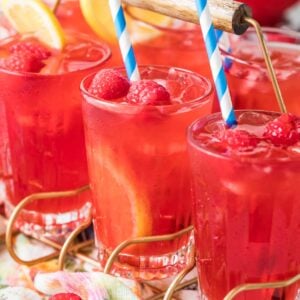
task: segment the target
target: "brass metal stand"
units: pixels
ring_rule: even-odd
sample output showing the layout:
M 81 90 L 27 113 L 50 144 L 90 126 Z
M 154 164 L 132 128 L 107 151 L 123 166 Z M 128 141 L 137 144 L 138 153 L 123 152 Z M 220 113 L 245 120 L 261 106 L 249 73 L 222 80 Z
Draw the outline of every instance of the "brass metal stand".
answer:
M 254 27 L 257 36 L 261 47 L 268 72 L 276 97 L 280 110 L 282 113 L 286 113 L 287 111 L 278 82 L 274 68 L 272 62 L 269 51 L 264 38 L 261 26 L 260 25 L 256 20 L 250 17 L 245 17 L 244 20 L 248 23 Z
M 42 193 L 34 194 L 26 198 L 17 205 L 8 222 L 6 237 L 7 248 L 10 254 L 15 261 L 20 264 L 30 266 L 58 257 L 59 257 L 58 269 L 62 271 L 67 254 L 76 257 L 82 261 L 90 264 L 99 269 L 99 262 L 96 260 L 80 252 L 83 248 L 90 247 L 94 244 L 94 240 L 89 240 L 79 243 L 74 243 L 77 236 L 92 223 L 90 219 L 84 222 L 71 233 L 63 245 L 42 237 L 38 239 L 45 244 L 54 248 L 54 252 L 43 257 L 29 261 L 25 261 L 18 257 L 14 250 L 12 239 L 17 232 L 13 230 L 15 221 L 22 209 L 31 202 L 36 200 L 50 198 L 74 196 L 90 188 L 86 186 L 76 190 L 61 192 Z M 195 266 L 194 251 L 194 246 L 192 249 L 192 260 L 189 265 L 178 274 L 169 286 L 166 291 L 161 290 L 156 287 L 151 286 L 152 283 L 142 282 L 152 289 L 155 294 L 145 300 L 156 300 L 160 299 L 167 300 L 176 299 L 173 294 L 189 285 L 197 284 L 198 280 L 194 278 L 181 282 L 184 278 Z M 167 235 L 144 237 L 125 241 L 115 248 L 108 260 L 105 267 L 104 272 L 109 273 L 111 268 L 119 253 L 127 247 L 134 244 L 149 243 L 159 241 L 170 241 L 190 232 L 193 230 L 193 225 L 175 233 Z M 298 275 L 283 281 L 264 283 L 260 283 L 244 284 L 236 287 L 227 294 L 224 300 L 232 300 L 240 293 L 253 290 L 273 288 L 284 288 L 293 284 L 300 280 L 300 273 Z
M 64 264 L 66 257 L 67 253 L 71 251 L 71 250 L 75 250 L 76 253 L 76 249 L 72 248 L 71 245 L 74 241 L 74 240 L 78 235 L 79 234 L 88 227 L 90 226 L 91 222 L 91 220 L 87 220 L 89 221 L 83 223 L 70 234 L 63 245 L 63 246 L 61 249 L 59 256 L 58 264 L 59 270 L 63 270 L 64 268 Z M 97 266 L 99 266 L 98 264 L 97 262 Z
M 172 298 L 173 293 L 176 291 L 180 283 L 185 276 L 194 268 L 195 264 L 195 260 L 193 260 L 193 262 L 179 273 L 171 284 L 167 290 L 163 299 L 164 300 L 171 300 Z M 197 283 L 197 278 L 195 278 L 196 281 Z
M 300 274 L 297 275 L 289 279 L 282 281 L 273 282 L 265 283 L 258 283 L 246 284 L 240 285 L 236 287 L 229 292 L 224 299 L 225 300 L 230 300 L 234 299 L 237 295 L 243 292 L 248 291 L 254 290 L 275 288 L 284 288 L 289 286 L 295 283 L 300 280 Z
M 52 259 L 59 256 L 59 251 L 55 251 L 48 255 L 35 259 L 28 261 L 21 259 L 16 253 L 14 247 L 13 239 L 14 229 L 15 231 L 14 223 L 24 207 L 33 201 L 37 201 L 42 199 L 59 198 L 70 197 L 75 196 L 89 189 L 89 184 L 78 189 L 74 190 L 58 192 L 49 192 L 39 193 L 33 194 L 25 198 L 16 206 L 11 215 L 9 219 L 7 224 L 6 237 L 6 246 L 9 253 L 14 260 L 18 263 L 24 265 L 30 266 Z M 58 247 L 53 247 L 56 248 Z
M 108 259 L 104 269 L 104 273 L 109 273 L 113 264 L 117 257 L 120 252 L 127 247 L 134 244 L 148 243 L 162 241 L 170 241 L 177 238 L 181 237 L 181 236 L 190 232 L 193 230 L 193 226 L 189 226 L 189 227 L 175 233 L 166 235 L 150 236 L 146 237 L 142 237 L 129 240 L 127 240 L 118 245 L 112 252 Z

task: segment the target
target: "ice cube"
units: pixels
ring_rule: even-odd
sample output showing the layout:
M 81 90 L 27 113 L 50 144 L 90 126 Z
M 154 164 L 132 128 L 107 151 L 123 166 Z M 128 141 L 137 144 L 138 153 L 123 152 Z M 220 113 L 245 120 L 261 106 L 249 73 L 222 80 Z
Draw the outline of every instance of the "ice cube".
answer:
M 166 87 L 170 94 L 172 99 L 175 101 L 183 102 L 192 100 L 201 97 L 205 93 L 206 83 L 202 82 L 202 79 L 193 75 L 192 73 L 185 73 L 181 70 L 177 70 L 174 68 L 170 68 L 167 79 Z
M 248 112 L 241 113 L 238 118 L 238 122 L 239 124 L 256 125 L 256 126 L 263 125 L 274 119 L 274 114 L 266 113 L 251 111 L 246 111 Z
M 209 133 L 214 133 L 219 132 L 218 136 L 222 136 L 222 134 L 220 134 L 226 130 L 226 126 L 223 120 L 220 120 L 220 121 L 209 123 L 205 126 L 205 130 Z
M 300 143 L 296 143 L 298 144 L 289 147 L 289 150 L 293 153 L 299 155 L 300 153 Z

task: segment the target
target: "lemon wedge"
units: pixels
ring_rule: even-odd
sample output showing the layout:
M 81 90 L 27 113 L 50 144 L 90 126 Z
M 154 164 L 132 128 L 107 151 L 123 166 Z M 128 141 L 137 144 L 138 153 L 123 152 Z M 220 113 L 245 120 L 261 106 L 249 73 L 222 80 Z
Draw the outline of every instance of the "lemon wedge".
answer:
M 126 9 L 127 14 L 133 18 L 151 26 L 160 27 L 169 27 L 176 21 L 175 19 L 168 16 L 157 13 L 152 11 L 131 6 L 127 6 Z
M 61 49 L 63 48 L 65 41 L 64 34 L 59 22 L 49 7 L 44 3 L 40 0 L 1 0 L 0 6 L 4 14 L 10 22 L 14 29 L 21 34 L 31 34 L 39 40 L 47 45 L 52 48 Z
M 152 234 L 152 220 L 149 200 L 145 191 L 134 174 L 131 169 L 126 163 L 126 159 L 121 158 L 119 154 L 113 153 L 111 149 L 104 146 L 101 142 L 101 147 L 94 153 L 97 153 L 95 167 L 91 168 L 92 179 L 92 187 L 96 196 L 100 198 L 99 203 L 95 203 L 95 208 L 101 212 L 101 223 L 99 227 L 106 228 L 102 235 L 103 242 L 113 248 L 117 246 L 120 242 L 129 238 L 148 236 Z
M 109 5 L 109 0 L 80 0 L 80 5 L 82 13 L 86 21 L 93 31 L 101 38 L 107 42 L 114 44 L 117 44 L 117 39 L 114 24 L 111 15 Z
M 167 28 L 171 27 L 175 19 L 158 13 L 143 9 L 135 7 L 130 6 L 126 6 L 126 11 L 127 19 L 129 19 L 128 26 L 131 38 L 133 44 L 138 43 L 144 43 L 149 41 L 160 36 L 162 32 L 160 28 Z
M 139 43 L 147 41 L 159 36 L 162 32 L 154 27 L 168 27 L 175 21 L 172 18 L 146 10 L 129 6 L 124 8 L 128 31 L 129 31 L 132 43 Z M 107 0 L 80 0 L 80 4 L 83 15 L 86 21 L 92 29 L 99 37 L 112 44 L 117 44 L 117 39 L 115 29 L 110 10 L 109 5 Z

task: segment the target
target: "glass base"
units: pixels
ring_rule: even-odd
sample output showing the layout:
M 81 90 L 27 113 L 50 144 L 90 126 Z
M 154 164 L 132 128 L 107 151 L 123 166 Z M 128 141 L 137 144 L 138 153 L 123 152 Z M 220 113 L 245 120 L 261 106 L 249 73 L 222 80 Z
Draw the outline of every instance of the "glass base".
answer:
M 63 243 L 68 234 L 78 227 L 81 224 L 91 218 L 91 204 L 92 203 L 88 202 L 78 210 L 69 211 L 67 212 L 54 214 L 52 213 L 40 213 L 35 211 L 23 209 L 18 216 L 15 222 L 15 227 L 23 233 L 32 236 L 36 238 L 44 237 L 55 241 Z M 10 216 L 14 209 L 14 206 L 10 203 L 6 201 L 5 204 L 5 212 L 7 216 Z
M 113 275 L 136 280 L 142 280 L 144 281 L 149 280 L 164 279 L 176 275 L 193 261 L 194 249 L 194 240 L 191 233 L 187 244 L 176 251 L 162 255 L 144 256 L 139 256 L 124 254 L 119 254 L 112 266 L 109 273 Z M 98 257 L 102 270 L 103 270 L 111 252 L 111 248 L 110 251 L 102 246 L 98 248 Z

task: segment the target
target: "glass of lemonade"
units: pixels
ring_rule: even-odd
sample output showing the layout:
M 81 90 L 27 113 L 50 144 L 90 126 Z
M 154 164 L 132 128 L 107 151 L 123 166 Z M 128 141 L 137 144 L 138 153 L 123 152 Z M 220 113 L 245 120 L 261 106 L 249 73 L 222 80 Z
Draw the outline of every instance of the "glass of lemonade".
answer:
M 200 26 L 177 19 L 170 18 L 159 14 L 128 6 L 126 10 L 129 20 L 128 24 L 129 30 L 134 47 L 137 59 L 140 64 L 146 64 L 165 65 L 187 69 L 198 73 L 208 78 L 212 78 L 204 42 L 202 36 Z
M 190 126 L 188 132 L 188 146 L 192 176 L 195 235 L 200 289 L 207 300 L 222 300 L 231 289 L 241 284 L 286 280 L 300 273 L 300 204 L 298 192 L 300 181 L 300 119 L 291 115 L 275 113 L 264 111 L 237 111 L 238 126 L 231 130 L 226 129 L 219 113 L 199 119 Z M 289 287 L 285 291 L 272 289 L 244 292 L 234 299 L 276 299 L 284 299 L 295 300 L 297 287 Z
M 7 58 L 13 68 L 29 62 L 24 61 L 28 55 L 22 50 L 26 42 L 33 43 L 38 46 L 40 42 L 32 38 L 25 38 L 17 35 L 1 41 L 0 55 L 1 59 L 0 76 L 1 89 L 0 94 L 1 107 L 5 110 L 6 120 L 1 119 L 5 126 L 1 125 L 1 129 L 6 131 L 8 150 L 6 161 L 10 158 L 7 168 L 12 177 L 6 184 L 6 192 L 8 199 L 6 203 L 6 210 L 9 215 L 16 205 L 25 197 L 38 192 L 50 192 L 76 189 L 89 183 L 87 168 L 79 86 L 82 78 L 89 73 L 100 69 L 110 57 L 110 50 L 105 44 L 95 41 L 84 35 L 69 31 L 66 35 L 66 44 L 63 50 L 48 49 L 49 56 L 41 62 L 44 66 L 37 72 L 26 72 L 6 69 L 4 63 Z M 23 232 L 37 236 L 45 235 L 51 237 L 64 236 L 81 222 L 90 217 L 90 193 L 85 193 L 80 196 L 36 201 L 26 207 L 18 218 L 17 225 Z M 21 48 L 17 56 L 17 63 L 12 60 L 12 50 Z M 35 53 L 36 49 L 30 52 Z
M 231 61 L 231 67 L 227 69 L 227 77 L 235 109 L 249 109 L 278 110 L 278 106 L 273 88 L 267 72 L 266 65 L 254 30 L 250 29 L 242 36 L 230 35 L 232 52 L 226 52 L 221 48 L 221 52 L 224 57 Z M 286 103 L 287 109 L 290 113 L 300 114 L 300 106 L 298 102 L 298 96 L 300 93 L 300 63 L 300 33 L 285 29 L 271 28 L 263 28 L 263 30 L 271 56 L 272 61 L 282 93 Z
M 190 183 L 186 151 L 185 132 L 188 125 L 199 116 L 207 115 L 211 110 L 213 94 L 210 82 L 202 76 L 186 70 L 168 67 L 144 66 L 139 69 L 143 80 L 154 80 L 166 87 L 171 96 L 171 103 L 167 105 L 140 105 L 127 103 L 125 98 L 110 101 L 92 96 L 88 91 L 95 74 L 86 77 L 80 86 L 83 96 L 83 111 L 89 172 L 93 197 L 94 215 L 94 225 L 100 263 L 103 267 L 113 249 L 125 240 L 140 237 L 174 233 L 191 225 L 191 210 Z M 175 274 L 190 261 L 192 238 L 190 233 L 181 238 L 173 241 L 136 245 L 126 248 L 119 256 L 112 269 L 112 273 L 126 277 L 144 279 L 164 278 Z

